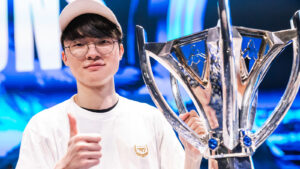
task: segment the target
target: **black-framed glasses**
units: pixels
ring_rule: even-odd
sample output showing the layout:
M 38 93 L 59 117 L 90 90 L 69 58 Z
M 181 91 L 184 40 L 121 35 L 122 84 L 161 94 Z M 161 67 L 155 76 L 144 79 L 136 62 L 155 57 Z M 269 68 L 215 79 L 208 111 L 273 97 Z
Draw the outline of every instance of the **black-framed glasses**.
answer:
M 64 49 L 69 48 L 71 54 L 75 57 L 80 58 L 84 57 L 87 53 L 89 49 L 90 44 L 93 44 L 97 52 L 101 55 L 105 55 L 110 54 L 113 50 L 115 45 L 113 44 L 116 42 L 118 42 L 118 40 L 108 39 L 98 39 L 97 41 L 93 42 L 88 42 L 88 43 L 80 41 L 77 40 L 72 42 L 69 46 L 65 47 L 64 48 Z

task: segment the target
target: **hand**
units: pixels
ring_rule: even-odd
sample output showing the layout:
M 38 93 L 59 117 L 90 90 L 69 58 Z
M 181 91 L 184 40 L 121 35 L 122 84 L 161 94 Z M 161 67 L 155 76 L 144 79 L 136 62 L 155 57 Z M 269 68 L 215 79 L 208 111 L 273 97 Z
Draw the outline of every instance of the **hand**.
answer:
M 101 139 L 102 138 L 98 135 L 94 134 L 78 134 L 76 120 L 72 115 L 68 113 L 68 117 L 70 126 L 70 138 L 68 143 L 68 147 L 66 155 L 59 161 L 55 168 L 58 169 L 87 169 L 96 165 L 99 164 L 101 156 L 102 156 L 101 151 L 101 147 L 99 143 Z
M 196 112 L 196 111 L 193 110 L 189 112 L 184 114 L 180 114 L 179 117 L 193 130 L 199 135 L 203 135 L 206 134 L 206 129 L 204 123 L 200 118 Z M 199 150 L 193 146 L 183 138 L 180 135 L 179 137 L 180 139 L 185 148 L 186 153 L 187 153 L 191 156 L 198 158 L 197 156 L 201 156 L 201 154 Z

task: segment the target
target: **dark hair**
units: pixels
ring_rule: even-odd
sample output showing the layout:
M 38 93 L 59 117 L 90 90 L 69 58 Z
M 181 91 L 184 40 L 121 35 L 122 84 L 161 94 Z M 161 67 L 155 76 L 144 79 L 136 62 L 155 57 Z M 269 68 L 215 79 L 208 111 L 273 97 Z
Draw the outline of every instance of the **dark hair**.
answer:
M 72 20 L 65 29 L 62 33 L 61 38 L 61 44 L 64 48 L 64 41 L 67 40 L 73 40 L 86 37 L 99 38 L 103 37 L 107 37 L 116 38 L 120 44 L 122 41 L 122 35 L 115 24 L 103 17 L 99 15 L 95 14 L 82 14 L 84 15 L 80 15 Z

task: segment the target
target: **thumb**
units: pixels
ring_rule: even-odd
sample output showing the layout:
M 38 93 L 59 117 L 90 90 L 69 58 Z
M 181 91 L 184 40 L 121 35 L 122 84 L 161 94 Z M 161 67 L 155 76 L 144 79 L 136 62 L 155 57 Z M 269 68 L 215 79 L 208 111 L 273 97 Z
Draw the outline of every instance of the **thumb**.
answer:
M 68 115 L 68 116 L 70 128 L 70 138 L 76 135 L 77 135 L 78 131 L 77 128 L 77 124 L 76 120 L 73 115 L 72 116 L 69 112 Z

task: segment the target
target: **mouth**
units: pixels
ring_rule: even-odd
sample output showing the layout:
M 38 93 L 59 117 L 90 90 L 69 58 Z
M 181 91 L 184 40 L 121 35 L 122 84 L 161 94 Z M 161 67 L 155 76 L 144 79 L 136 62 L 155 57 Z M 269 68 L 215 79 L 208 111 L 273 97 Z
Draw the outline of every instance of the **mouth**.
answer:
M 84 65 L 84 69 L 93 70 L 97 70 L 106 65 L 103 63 L 92 63 L 94 64 L 89 64 L 85 66 Z

